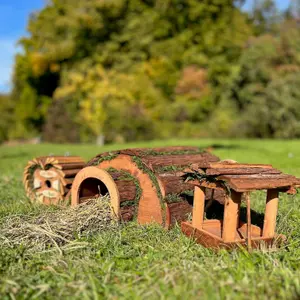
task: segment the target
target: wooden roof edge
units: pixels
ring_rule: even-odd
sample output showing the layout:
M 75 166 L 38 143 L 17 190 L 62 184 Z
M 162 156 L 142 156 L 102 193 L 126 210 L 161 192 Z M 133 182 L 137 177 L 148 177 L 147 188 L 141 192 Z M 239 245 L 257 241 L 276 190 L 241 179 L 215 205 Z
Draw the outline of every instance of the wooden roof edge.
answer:
M 250 186 L 246 186 L 240 185 L 237 183 L 224 180 L 222 181 L 211 182 L 206 180 L 203 180 L 199 182 L 198 180 L 192 180 L 188 182 L 190 183 L 188 184 L 193 184 L 196 186 L 200 186 L 206 188 L 214 189 L 218 190 L 222 190 L 226 191 L 228 188 L 236 192 L 248 192 L 258 190 L 262 190 L 275 189 L 285 193 L 291 194 L 295 194 L 296 192 L 293 182 L 290 182 L 290 183 L 286 181 L 280 184 L 269 184 L 262 185 L 264 184 Z
M 223 160 L 225 161 L 212 162 L 209 164 L 209 168 L 249 168 L 253 167 L 260 168 L 268 168 L 273 169 L 273 166 L 270 164 L 256 164 L 244 163 L 240 163 L 229 160 Z

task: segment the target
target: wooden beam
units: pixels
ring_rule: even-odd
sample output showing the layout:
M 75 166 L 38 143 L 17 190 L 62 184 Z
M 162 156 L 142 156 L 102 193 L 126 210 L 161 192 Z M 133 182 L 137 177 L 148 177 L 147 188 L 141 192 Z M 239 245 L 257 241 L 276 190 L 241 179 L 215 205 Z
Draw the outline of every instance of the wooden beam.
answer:
M 192 220 L 192 226 L 198 229 L 202 229 L 203 222 L 204 216 L 205 195 L 205 189 L 201 187 L 195 186 L 194 191 L 193 213 Z
M 246 192 L 245 194 L 247 210 L 247 245 L 248 251 L 251 251 L 252 246 L 251 237 L 252 226 L 251 219 L 251 209 L 250 192 Z
M 263 237 L 268 238 L 272 238 L 275 236 L 276 220 L 278 208 L 279 192 L 277 189 L 271 189 L 267 191 L 266 207 L 265 212 L 263 231 Z
M 223 227 L 222 238 L 224 242 L 231 242 L 235 241 L 236 234 L 239 218 L 239 213 L 242 193 L 234 192 L 236 191 L 231 190 L 231 195 L 227 195 L 225 200 L 224 211 Z

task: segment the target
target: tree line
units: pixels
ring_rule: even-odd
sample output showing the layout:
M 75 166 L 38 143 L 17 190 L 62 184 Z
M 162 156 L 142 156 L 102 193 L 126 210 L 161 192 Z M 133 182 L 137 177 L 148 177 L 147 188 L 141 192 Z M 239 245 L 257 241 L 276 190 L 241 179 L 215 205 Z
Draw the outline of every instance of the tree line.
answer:
M 44 141 L 61 142 L 93 142 L 102 135 L 106 142 L 121 142 L 137 140 L 190 137 L 195 138 L 212 136 L 223 137 L 300 138 L 300 4 L 293 0 L 286 11 L 279 11 L 273 0 L 256 0 L 254 7 L 246 12 L 243 8 L 244 1 L 227 0 L 50 0 L 44 8 L 30 16 L 27 29 L 29 34 L 19 40 L 23 51 L 15 56 L 12 91 L 10 95 L 0 95 L 0 141 L 41 136 Z

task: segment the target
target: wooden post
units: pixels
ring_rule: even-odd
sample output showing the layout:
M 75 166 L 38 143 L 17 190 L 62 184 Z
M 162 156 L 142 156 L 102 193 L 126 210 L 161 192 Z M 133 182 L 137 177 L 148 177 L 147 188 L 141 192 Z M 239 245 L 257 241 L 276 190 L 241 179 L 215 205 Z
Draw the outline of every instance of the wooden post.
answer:
M 279 193 L 277 189 L 271 189 L 267 191 L 266 207 L 265 212 L 263 231 L 263 237 L 267 238 L 271 238 L 274 237 L 275 233 L 276 221 L 278 206 L 278 197 Z
M 247 213 L 247 245 L 248 251 L 251 251 L 252 246 L 251 237 L 251 205 L 250 196 L 250 192 L 246 192 L 245 195 L 246 199 Z
M 196 186 L 195 185 L 194 192 L 193 212 L 192 221 L 192 226 L 198 229 L 202 229 L 203 222 L 204 216 L 205 196 L 205 192 L 204 188 Z
M 234 242 L 235 240 L 237 228 L 238 227 L 239 215 L 240 206 L 242 193 L 234 192 L 236 191 L 231 190 L 231 195 L 227 195 L 225 200 L 224 211 L 223 227 L 222 238 L 225 242 Z

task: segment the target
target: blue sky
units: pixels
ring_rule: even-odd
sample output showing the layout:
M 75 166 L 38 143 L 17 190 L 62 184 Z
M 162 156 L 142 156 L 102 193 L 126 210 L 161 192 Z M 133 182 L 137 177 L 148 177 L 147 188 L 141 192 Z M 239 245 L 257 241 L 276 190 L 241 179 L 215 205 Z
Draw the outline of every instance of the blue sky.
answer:
M 14 55 L 20 50 L 17 46 L 18 39 L 26 33 L 26 25 L 31 12 L 41 9 L 45 4 L 46 0 L 0 0 L 0 92 L 8 92 L 11 86 L 10 81 L 12 72 Z M 279 8 L 284 8 L 288 6 L 289 0 L 276 0 Z M 253 0 L 248 0 L 245 6 L 247 8 L 251 7 Z

